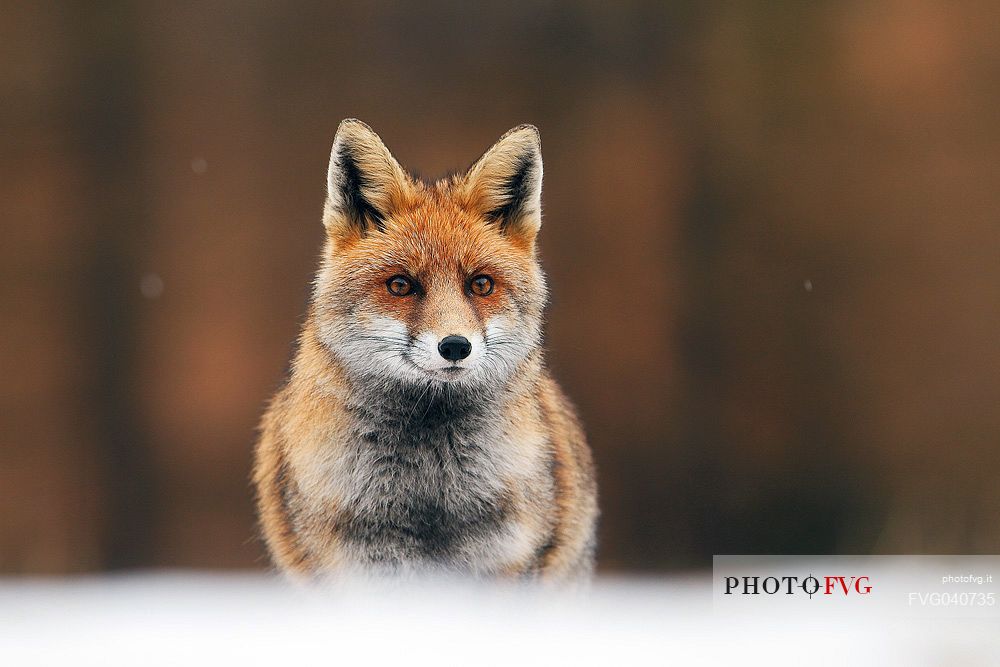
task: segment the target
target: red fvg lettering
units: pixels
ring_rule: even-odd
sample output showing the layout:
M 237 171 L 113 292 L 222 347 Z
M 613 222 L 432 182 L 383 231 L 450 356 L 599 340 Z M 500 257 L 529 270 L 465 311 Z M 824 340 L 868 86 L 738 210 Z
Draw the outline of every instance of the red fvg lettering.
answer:
M 868 585 L 869 577 L 865 576 L 859 577 L 852 576 L 848 578 L 843 576 L 826 576 L 824 594 L 831 595 L 835 593 L 838 585 L 845 596 L 849 594 L 853 591 L 857 594 L 866 595 L 870 593 L 872 589 L 871 585 Z

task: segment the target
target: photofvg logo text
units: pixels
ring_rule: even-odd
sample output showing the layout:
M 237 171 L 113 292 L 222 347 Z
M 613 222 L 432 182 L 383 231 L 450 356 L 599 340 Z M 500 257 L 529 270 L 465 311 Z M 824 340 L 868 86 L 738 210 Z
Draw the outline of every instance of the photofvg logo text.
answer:
M 794 609 L 811 614 L 818 612 L 851 615 L 855 619 L 859 613 L 877 615 L 885 613 L 903 616 L 970 618 L 983 616 L 1000 617 L 1000 556 L 842 556 L 718 555 L 713 558 L 712 589 L 713 607 L 716 611 L 752 613 L 768 612 L 781 613 Z
M 815 596 L 866 596 L 872 593 L 873 588 L 870 575 L 826 575 L 818 577 L 811 574 L 803 577 L 788 575 L 778 576 L 774 575 L 768 576 L 751 575 L 737 576 L 723 576 L 723 594 L 751 596 L 766 595 L 806 595 L 811 599 Z

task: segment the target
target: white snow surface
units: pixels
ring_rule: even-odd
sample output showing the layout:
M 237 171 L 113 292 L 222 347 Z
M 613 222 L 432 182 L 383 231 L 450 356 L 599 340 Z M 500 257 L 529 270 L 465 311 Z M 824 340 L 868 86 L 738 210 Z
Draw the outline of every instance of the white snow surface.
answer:
M 917 624 L 883 620 L 761 615 L 723 616 L 713 612 L 711 582 L 706 578 L 598 580 L 588 591 L 572 593 L 443 583 L 417 586 L 341 586 L 327 590 L 302 589 L 266 576 L 187 572 L 156 572 L 102 577 L 47 579 L 0 579 L 0 665 L 12 667 L 39 665 L 272 665 L 547 665 L 774 665 L 946 665 L 989 664 L 1000 659 L 1000 628 L 961 624 Z

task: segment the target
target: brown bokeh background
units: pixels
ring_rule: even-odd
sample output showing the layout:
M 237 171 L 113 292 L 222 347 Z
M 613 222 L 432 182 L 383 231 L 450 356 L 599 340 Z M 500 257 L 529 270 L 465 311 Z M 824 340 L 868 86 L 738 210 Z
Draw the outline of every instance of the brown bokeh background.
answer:
M 138 567 L 264 567 L 248 481 L 255 421 L 285 372 L 322 236 L 320 219 L 328 148 L 339 119 L 354 115 L 372 124 L 407 167 L 429 177 L 466 165 L 511 125 L 529 121 L 541 127 L 546 169 L 543 256 L 554 292 L 547 331 L 551 366 L 582 411 L 600 469 L 603 514 L 601 564 L 606 571 L 704 567 L 712 553 L 995 553 L 1000 551 L 1000 51 L 997 3 L 918 0 L 795 3 L 679 2 L 338 3 L 328 2 L 19 3 L 0 14 L 0 318 L 0 573 L 54 573 Z

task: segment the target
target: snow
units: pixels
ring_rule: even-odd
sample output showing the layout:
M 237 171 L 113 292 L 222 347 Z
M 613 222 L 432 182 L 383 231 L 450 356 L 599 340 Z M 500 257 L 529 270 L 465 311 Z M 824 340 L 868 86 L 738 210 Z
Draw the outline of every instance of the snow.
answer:
M 713 613 L 710 579 L 615 579 L 598 581 L 587 593 L 573 593 L 446 584 L 405 587 L 346 586 L 324 591 L 301 589 L 265 576 L 180 572 L 161 572 L 104 577 L 53 579 L 0 579 L 0 665 L 275 665 L 320 664 L 490 665 L 835 664 L 865 665 L 980 664 L 975 661 L 1000 654 L 996 627 L 907 625 L 893 622 L 770 615 L 724 616 Z

